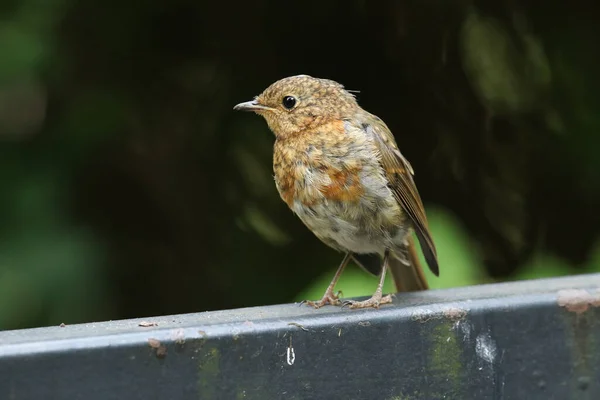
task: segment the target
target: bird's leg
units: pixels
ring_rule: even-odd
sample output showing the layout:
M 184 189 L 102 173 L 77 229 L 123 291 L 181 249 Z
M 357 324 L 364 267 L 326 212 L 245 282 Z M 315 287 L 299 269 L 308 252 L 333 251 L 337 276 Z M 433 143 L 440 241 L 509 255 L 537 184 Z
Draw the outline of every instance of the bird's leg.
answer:
M 344 257 L 334 276 L 324 294 L 321 300 L 315 302 L 313 301 L 305 301 L 305 303 L 315 308 L 319 308 L 327 304 L 336 305 L 340 304 L 339 296 L 333 292 L 334 288 L 342 273 L 351 258 L 351 254 L 349 251 Z
M 387 249 L 383 257 L 382 270 L 380 276 L 379 282 L 375 292 L 372 297 L 367 300 L 363 301 L 353 301 L 351 300 L 345 301 L 343 305 L 348 307 L 352 309 L 361 308 L 379 308 L 379 306 L 383 304 L 387 304 L 392 302 L 392 296 L 390 295 L 382 296 L 383 285 L 385 281 L 386 271 L 388 267 L 389 253 Z

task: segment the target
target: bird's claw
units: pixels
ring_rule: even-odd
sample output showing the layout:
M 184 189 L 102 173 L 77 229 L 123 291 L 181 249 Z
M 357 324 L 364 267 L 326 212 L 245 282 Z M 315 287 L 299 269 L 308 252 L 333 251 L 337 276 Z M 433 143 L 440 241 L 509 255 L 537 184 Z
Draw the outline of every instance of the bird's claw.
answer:
M 383 296 L 380 294 L 375 294 L 370 298 L 364 301 L 345 300 L 342 304 L 342 308 L 347 307 L 351 309 L 368 308 L 374 308 L 379 309 L 380 305 L 392 303 L 392 295 Z
M 328 290 L 323 296 L 321 300 L 317 301 L 313 301 L 305 300 L 300 303 L 302 304 L 306 304 L 315 308 L 316 309 L 323 307 L 325 305 L 330 304 L 336 306 L 341 304 L 341 300 L 340 302 L 339 297 L 342 291 L 338 291 L 336 295 L 332 291 Z

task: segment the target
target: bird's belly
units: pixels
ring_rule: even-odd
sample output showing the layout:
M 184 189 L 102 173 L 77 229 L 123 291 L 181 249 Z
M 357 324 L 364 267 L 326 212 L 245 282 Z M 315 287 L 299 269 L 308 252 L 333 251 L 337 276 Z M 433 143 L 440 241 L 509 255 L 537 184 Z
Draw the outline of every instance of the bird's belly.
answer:
M 342 251 L 350 251 L 356 253 L 372 253 L 383 254 L 386 248 L 394 248 L 399 241 L 403 241 L 406 234 L 406 229 L 401 208 L 383 181 L 377 188 L 365 187 L 365 193 L 355 201 L 340 201 L 323 198 L 313 204 L 308 205 L 296 200 L 293 205 L 293 210 L 310 230 L 320 239 L 330 246 Z

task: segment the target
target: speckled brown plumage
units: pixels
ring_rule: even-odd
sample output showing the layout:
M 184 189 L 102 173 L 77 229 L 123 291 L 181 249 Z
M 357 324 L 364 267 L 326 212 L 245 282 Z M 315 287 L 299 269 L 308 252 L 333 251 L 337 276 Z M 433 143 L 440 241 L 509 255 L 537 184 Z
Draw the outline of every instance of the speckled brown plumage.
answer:
M 264 117 L 276 137 L 273 162 L 276 186 L 282 198 L 312 232 L 324 243 L 347 254 L 321 301 L 308 303 L 316 307 L 329 303 L 340 304 L 339 300 L 333 291 L 336 281 L 351 258 L 369 272 L 380 275 L 380 282 L 374 295 L 368 300 L 361 302 L 347 302 L 351 308 L 375 307 L 392 301 L 390 296 L 383 296 L 381 292 L 386 269 L 390 268 L 398 291 L 423 290 L 428 287 L 417 258 L 411 235 L 414 228 L 430 268 L 437 276 L 438 270 L 436 250 L 429 231 L 423 206 L 414 182 L 412 167 L 400 152 L 392 134 L 383 121 L 359 107 L 354 96 L 335 81 L 301 75 L 278 80 L 252 101 L 237 105 L 234 109 L 253 111 Z M 383 263 L 376 265 L 372 264 L 373 256 L 381 257 Z

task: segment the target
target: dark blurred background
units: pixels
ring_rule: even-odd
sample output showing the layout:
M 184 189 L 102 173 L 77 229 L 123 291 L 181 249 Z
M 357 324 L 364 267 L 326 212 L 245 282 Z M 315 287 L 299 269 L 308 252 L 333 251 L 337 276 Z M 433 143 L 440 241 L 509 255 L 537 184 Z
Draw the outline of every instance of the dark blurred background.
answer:
M 0 12 L 0 329 L 170 314 L 287 302 L 320 297 L 342 257 L 319 242 L 279 199 L 272 177 L 272 134 L 259 116 L 231 111 L 234 104 L 251 99 L 276 79 L 302 73 L 338 81 L 357 91 L 360 105 L 386 120 L 414 169 L 440 255 L 441 277 L 429 279 L 433 288 L 600 271 L 599 223 L 600 173 L 600 79 L 600 15 L 596 2 L 522 1 L 316 1 L 294 2 L 256 0 L 236 3 L 193 0 L 116 1 L 112 0 L 2 0 Z M 377 281 L 353 266 L 338 285 L 346 297 L 371 294 Z

